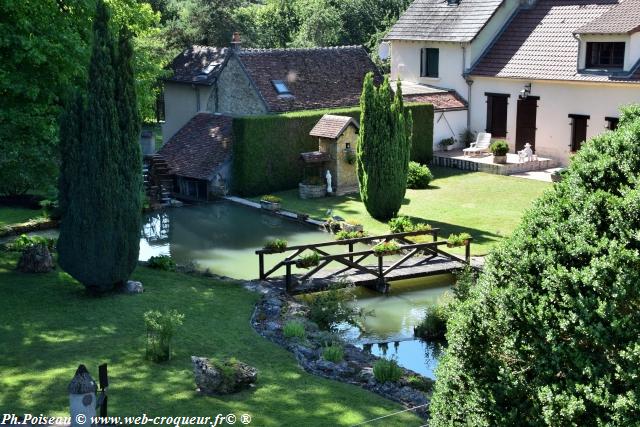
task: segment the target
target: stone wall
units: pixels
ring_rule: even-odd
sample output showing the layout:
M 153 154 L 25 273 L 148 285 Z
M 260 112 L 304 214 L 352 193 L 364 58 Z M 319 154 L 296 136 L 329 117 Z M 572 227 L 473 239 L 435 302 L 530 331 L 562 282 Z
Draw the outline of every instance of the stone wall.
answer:
M 354 154 L 358 136 L 355 126 L 350 125 L 337 140 L 338 141 L 324 138 L 320 138 L 320 151 L 329 153 L 331 158 L 328 168 L 331 172 L 333 179 L 332 184 L 333 190 L 336 195 L 342 195 L 350 193 L 358 192 L 358 182 L 355 165 L 355 160 L 351 165 L 347 161 L 347 143 Z
M 299 195 L 301 199 L 309 199 L 325 197 L 326 195 L 326 185 L 309 185 L 301 183 L 299 185 Z
M 230 115 L 257 115 L 268 113 L 267 108 L 247 76 L 239 62 L 235 57 L 231 57 L 218 78 L 217 87 L 217 112 Z

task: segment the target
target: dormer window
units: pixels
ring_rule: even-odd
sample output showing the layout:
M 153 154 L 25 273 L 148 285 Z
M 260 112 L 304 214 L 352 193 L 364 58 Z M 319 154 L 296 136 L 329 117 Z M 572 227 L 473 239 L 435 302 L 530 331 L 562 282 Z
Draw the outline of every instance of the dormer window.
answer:
M 278 95 L 291 95 L 291 93 L 284 81 L 280 80 L 272 80 L 272 83 Z
M 624 66 L 625 46 L 625 42 L 586 42 L 586 59 L 585 64 L 587 69 L 622 69 Z

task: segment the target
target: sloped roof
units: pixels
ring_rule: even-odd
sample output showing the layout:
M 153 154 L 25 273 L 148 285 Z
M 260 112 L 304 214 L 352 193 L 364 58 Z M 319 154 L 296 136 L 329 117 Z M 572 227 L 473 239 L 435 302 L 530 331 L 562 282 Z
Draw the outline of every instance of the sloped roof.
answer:
M 332 139 L 337 139 L 346 129 L 350 125 L 352 125 L 359 129 L 359 125 L 356 120 L 349 116 L 330 115 L 326 114 L 319 120 L 310 132 L 310 136 L 320 137 Z
M 439 92 L 427 94 L 403 95 L 404 102 L 414 102 L 429 103 L 433 105 L 435 111 L 464 110 L 468 108 L 467 102 L 455 91 L 447 91 L 445 92 Z
M 575 31 L 576 34 L 628 34 L 640 31 L 640 0 L 624 0 L 623 2 L 605 12 L 601 15 Z
M 354 106 L 358 105 L 365 75 L 369 72 L 374 72 L 376 83 L 382 82 L 382 76 L 362 46 L 344 46 L 338 47 L 299 49 L 242 49 L 234 53 L 238 58 L 264 100 L 270 112 L 281 112 Z M 291 95 L 278 95 L 273 84 L 273 80 L 282 80 L 290 90 Z
M 385 40 L 412 40 L 435 41 L 466 42 L 472 41 L 483 28 L 505 0 L 462 0 L 456 5 L 449 5 L 447 0 L 415 0 L 401 16 L 386 36 Z
M 510 78 L 519 78 L 539 80 L 559 80 L 605 82 L 636 83 L 640 82 L 640 71 L 636 66 L 631 76 L 622 74 L 610 75 L 603 73 L 579 73 L 577 69 L 579 43 L 574 37 L 574 31 L 599 17 L 619 3 L 615 0 L 539 0 L 534 7 L 520 11 L 494 43 L 471 70 L 470 75 Z
M 217 168 L 228 159 L 232 150 L 232 118 L 225 116 L 208 113 L 198 113 L 169 140 L 158 152 L 168 163 L 171 173 L 179 176 L 205 180 L 209 180 Z
M 197 45 L 193 45 L 175 57 L 169 67 L 172 71 L 172 76 L 166 79 L 168 81 L 196 84 L 212 84 L 222 69 L 229 52 L 229 48 L 221 48 Z
M 331 157 L 329 153 L 318 151 L 311 152 L 307 152 L 301 153 L 301 157 L 305 163 L 322 163 L 330 161 Z

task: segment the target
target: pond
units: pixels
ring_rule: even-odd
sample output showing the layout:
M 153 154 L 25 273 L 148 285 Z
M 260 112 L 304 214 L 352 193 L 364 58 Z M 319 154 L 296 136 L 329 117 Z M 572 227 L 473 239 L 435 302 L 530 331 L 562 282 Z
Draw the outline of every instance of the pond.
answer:
M 434 371 L 443 350 L 443 344 L 436 342 L 428 342 L 414 339 L 413 328 L 419 324 L 429 307 L 436 303 L 443 293 L 450 289 L 455 279 L 451 274 L 426 278 L 392 283 L 389 294 L 383 295 L 364 288 L 359 288 L 355 291 L 357 298 L 355 305 L 367 312 L 373 312 L 373 315 L 365 317 L 361 328 L 353 327 L 349 328 L 343 327 L 345 337 L 351 342 L 380 357 L 396 358 L 400 365 L 431 378 L 435 378 Z
M 147 261 L 151 256 L 164 254 L 169 255 L 180 265 L 192 261 L 216 274 L 241 279 L 258 279 L 258 258 L 254 251 L 264 246 L 265 242 L 271 239 L 286 239 L 289 246 L 323 242 L 332 240 L 332 236 L 320 230 L 301 223 L 262 212 L 256 209 L 225 201 L 165 210 L 147 215 L 142 230 L 142 237 L 140 247 L 140 260 Z M 272 255 L 265 257 L 266 269 L 271 267 L 287 255 Z

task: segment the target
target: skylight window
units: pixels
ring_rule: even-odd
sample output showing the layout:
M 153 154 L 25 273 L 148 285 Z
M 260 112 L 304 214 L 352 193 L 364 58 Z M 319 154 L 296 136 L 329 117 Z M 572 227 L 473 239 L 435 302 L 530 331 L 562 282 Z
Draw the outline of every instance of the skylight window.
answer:
M 290 95 L 291 93 L 289 89 L 285 83 L 281 80 L 272 80 L 272 83 L 278 95 Z

